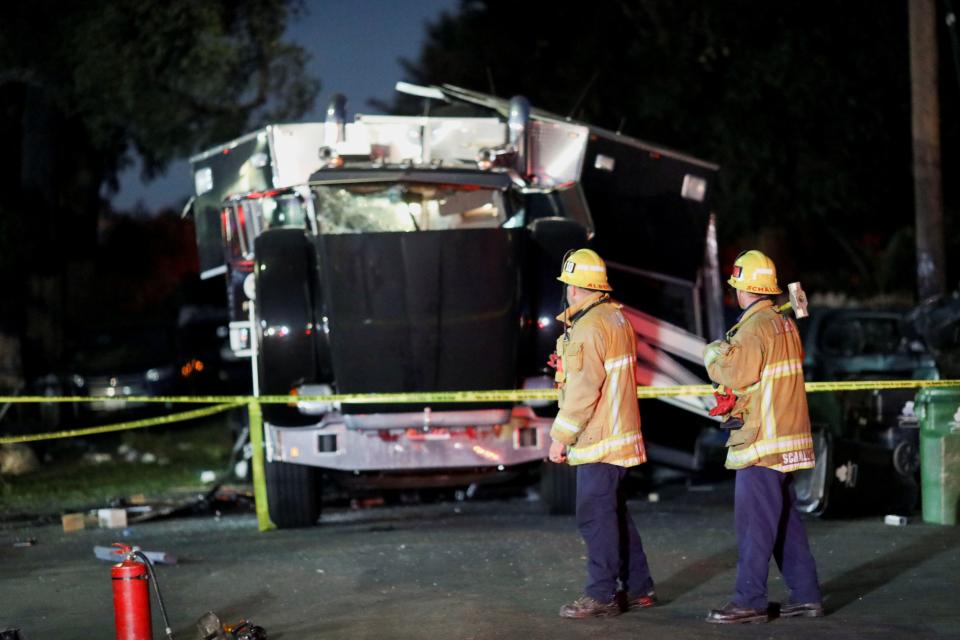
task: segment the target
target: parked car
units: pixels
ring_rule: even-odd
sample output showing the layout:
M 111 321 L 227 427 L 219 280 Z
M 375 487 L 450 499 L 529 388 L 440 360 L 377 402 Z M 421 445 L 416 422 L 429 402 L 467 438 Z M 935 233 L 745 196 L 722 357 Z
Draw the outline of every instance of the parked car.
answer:
M 911 311 L 907 317 L 907 324 L 918 336 L 922 336 L 937 363 L 940 376 L 944 379 L 953 379 L 960 378 L 960 291 L 954 291 L 926 301 Z
M 917 423 L 911 408 L 916 389 L 897 389 L 813 393 L 809 398 L 817 464 L 815 468 L 797 473 L 797 490 L 799 505 L 803 511 L 820 515 L 862 513 L 891 513 L 908 514 L 916 507 L 919 497 L 919 455 Z M 831 381 L 901 379 L 934 379 L 938 377 L 937 366 L 925 343 L 911 332 L 905 322 L 906 310 L 832 309 L 813 313 L 801 323 L 805 352 L 804 370 L 808 381 Z
M 97 396 L 105 399 L 91 402 L 41 405 L 41 422 L 45 428 L 56 427 L 67 422 L 104 422 L 122 412 L 148 412 L 153 408 L 164 409 L 163 404 L 156 407 L 124 399 L 133 396 L 156 396 L 175 395 L 183 388 L 184 366 L 179 360 L 175 333 L 168 327 L 126 327 L 89 331 L 85 332 L 70 345 L 65 366 L 39 379 L 34 385 L 39 395 L 56 396 Z

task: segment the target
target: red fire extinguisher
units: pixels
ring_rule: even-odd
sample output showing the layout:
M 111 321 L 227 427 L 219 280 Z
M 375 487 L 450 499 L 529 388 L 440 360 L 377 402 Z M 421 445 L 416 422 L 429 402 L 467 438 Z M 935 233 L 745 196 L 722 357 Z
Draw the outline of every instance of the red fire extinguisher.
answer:
M 123 556 L 123 561 L 113 565 L 111 571 L 115 618 L 116 640 L 152 640 L 152 624 L 151 620 L 148 565 L 137 557 L 134 549 L 121 543 L 116 543 L 112 546 L 118 547 L 117 554 Z

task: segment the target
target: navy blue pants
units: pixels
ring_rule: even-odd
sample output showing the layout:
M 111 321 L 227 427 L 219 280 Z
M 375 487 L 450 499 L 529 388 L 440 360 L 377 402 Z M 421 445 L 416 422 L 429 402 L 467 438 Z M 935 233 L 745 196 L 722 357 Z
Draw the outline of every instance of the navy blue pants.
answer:
M 790 592 L 789 602 L 798 603 L 821 602 L 821 596 L 814 559 L 810 550 L 805 528 L 795 507 L 796 500 L 791 475 L 763 467 L 754 466 L 737 470 L 735 488 L 735 523 L 739 554 L 737 568 L 736 592 L 732 603 L 738 606 L 757 609 L 766 609 L 768 605 L 767 585 L 770 557 L 774 558 Z
M 621 484 L 627 473 L 627 468 L 603 463 L 577 465 L 577 489 L 576 522 L 587 548 L 587 582 L 584 593 L 600 602 L 609 602 L 614 598 L 619 585 L 632 596 L 644 595 L 653 590 L 653 583 L 639 534 L 626 506 L 626 497 Z

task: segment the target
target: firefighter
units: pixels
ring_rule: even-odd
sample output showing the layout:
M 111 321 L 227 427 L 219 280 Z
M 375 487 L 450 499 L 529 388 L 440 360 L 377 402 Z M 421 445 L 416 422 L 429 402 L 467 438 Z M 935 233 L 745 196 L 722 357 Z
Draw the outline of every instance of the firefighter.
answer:
M 593 250 L 580 249 L 565 256 L 559 280 L 565 284 L 566 310 L 556 318 L 564 324 L 564 334 L 557 340 L 559 409 L 551 430 L 550 460 L 554 463 L 576 465 L 576 522 L 587 548 L 587 580 L 583 595 L 560 608 L 560 617 L 581 618 L 618 615 L 623 609 L 649 607 L 654 603 L 653 583 L 639 534 L 626 506 L 623 482 L 629 468 L 645 462 L 635 379 L 636 337 L 619 307 L 610 300 L 605 263 Z
M 706 622 L 726 624 L 769 621 L 767 583 L 770 557 L 774 558 L 790 592 L 790 600 L 780 607 L 779 617 L 822 617 L 820 585 L 805 529 L 796 509 L 791 472 L 815 466 L 802 364 L 803 352 L 795 321 L 775 307 L 772 296 L 780 293 L 774 262 L 759 250 L 743 251 L 736 260 L 728 284 L 734 288 L 742 312 L 735 325 L 727 332 L 725 339 L 708 344 L 703 355 L 710 379 L 732 391 L 735 397 L 730 413 L 743 421 L 742 427 L 728 432 L 726 467 L 735 470 L 735 526 L 739 553 L 735 593 L 730 603 L 707 614 Z

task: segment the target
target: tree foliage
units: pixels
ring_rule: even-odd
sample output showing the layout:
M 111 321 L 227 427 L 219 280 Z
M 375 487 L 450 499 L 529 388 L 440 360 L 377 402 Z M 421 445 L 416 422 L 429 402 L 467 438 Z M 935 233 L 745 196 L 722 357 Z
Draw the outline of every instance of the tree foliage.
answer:
M 426 84 L 448 83 L 505 96 L 525 94 L 536 106 L 698 155 L 721 164 L 718 206 L 721 238 L 729 262 L 740 247 L 759 243 L 780 256 L 787 270 L 824 288 L 856 290 L 866 294 L 914 287 L 913 247 L 903 240 L 913 225 L 907 16 L 905 3 L 845 2 L 641 0 L 594 3 L 576 13 L 559 10 L 554 3 L 464 0 L 456 13 L 445 15 L 428 26 L 428 37 L 417 60 L 403 62 L 409 81 Z M 957 105 L 955 78 L 945 76 L 943 115 L 953 114 Z M 944 124 L 945 146 L 955 147 L 960 137 L 954 125 Z
M 0 135 L 7 147 L 0 157 L 0 282 L 10 303 L 7 316 L 20 316 L 22 304 L 50 307 L 55 300 L 31 300 L 31 277 L 37 275 L 67 283 L 66 273 L 79 260 L 91 261 L 97 245 L 97 220 L 109 207 L 105 198 L 117 185 L 117 173 L 139 156 L 146 176 L 154 176 L 172 160 L 209 145 L 230 139 L 268 121 L 298 118 L 311 107 L 320 83 L 305 74 L 306 51 L 282 40 L 286 24 L 302 10 L 297 0 L 242 0 L 198 2 L 191 0 L 87 0 L 83 2 L 56 2 L 52 0 L 17 0 L 0 6 Z
M 118 168 L 128 163 L 133 150 L 143 159 L 146 172 L 151 175 L 171 160 L 203 146 L 227 139 L 265 121 L 297 117 L 311 107 L 319 84 L 304 75 L 306 52 L 281 40 L 287 20 L 298 12 L 298 6 L 286 0 L 247 0 L 235 2 L 193 2 L 189 0 L 102 0 L 80 3 L 41 1 L 9 3 L 2 11 L 5 28 L 0 33 L 0 85 L 8 94 L 11 84 L 38 94 L 67 126 L 81 130 L 91 151 L 101 156 L 104 177 L 112 181 Z

